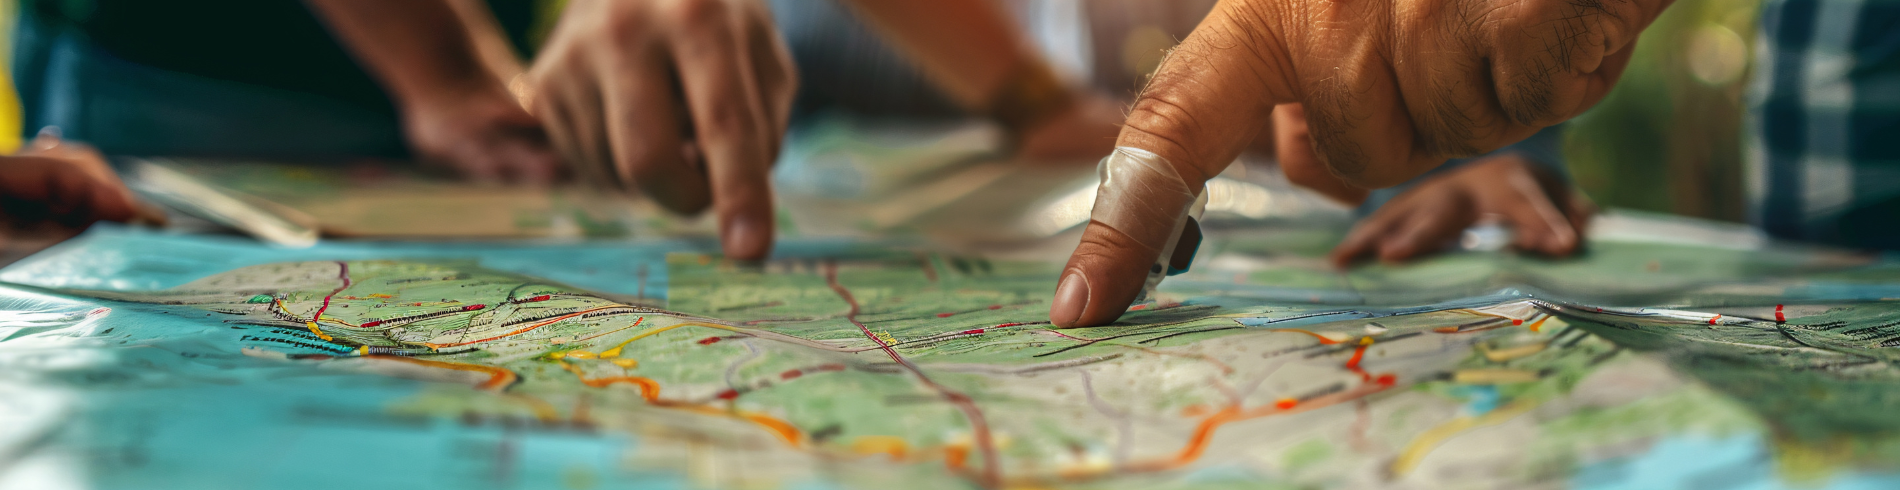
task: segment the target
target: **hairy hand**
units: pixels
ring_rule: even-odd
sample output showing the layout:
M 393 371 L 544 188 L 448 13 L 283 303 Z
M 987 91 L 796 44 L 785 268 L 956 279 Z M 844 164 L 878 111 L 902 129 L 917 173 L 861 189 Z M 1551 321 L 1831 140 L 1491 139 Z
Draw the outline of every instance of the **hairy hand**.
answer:
M 453 90 L 447 87 L 428 98 L 405 104 L 405 128 L 408 140 L 424 163 L 448 168 L 469 179 L 485 182 L 509 182 L 536 186 L 549 184 L 561 174 L 560 161 L 539 121 L 529 114 L 499 82 L 489 81 L 467 90 Z
M 1565 185 L 1516 153 L 1487 157 L 1431 177 L 1389 201 L 1371 215 L 1360 221 L 1329 257 L 1340 268 L 1370 254 L 1385 262 L 1399 262 L 1441 250 L 1459 237 L 1464 230 L 1481 221 L 1494 218 L 1512 229 L 1514 249 L 1554 256 L 1565 256 L 1576 252 L 1582 243 L 1585 226 L 1596 207 L 1585 197 L 1572 191 Z
M 529 73 L 535 94 L 532 109 L 547 125 L 553 143 L 574 163 L 582 176 L 637 188 L 673 211 L 692 214 L 713 206 L 717 214 L 726 255 L 740 259 L 761 259 L 770 251 L 774 225 L 769 173 L 784 132 L 797 82 L 790 56 L 761 2 L 749 0 L 574 0 Z
M 1262 129 L 1276 105 L 1298 103 L 1303 107 L 1314 155 L 1326 170 L 1354 187 L 1372 188 L 1399 184 L 1455 156 L 1473 155 L 1512 143 L 1584 111 L 1605 95 L 1627 65 L 1636 37 L 1671 0 L 1405 0 L 1385 1 L 1225 0 L 1164 61 L 1130 114 L 1116 144 L 1150 151 L 1169 161 L 1192 189 L 1222 170 Z M 1168 237 L 1135 237 L 1105 225 L 1097 215 L 1065 270 L 1051 318 L 1060 326 L 1100 325 L 1118 318 L 1138 293 L 1147 269 Z M 1146 183 L 1123 183 L 1138 192 Z M 1177 201 L 1181 196 L 1150 196 Z

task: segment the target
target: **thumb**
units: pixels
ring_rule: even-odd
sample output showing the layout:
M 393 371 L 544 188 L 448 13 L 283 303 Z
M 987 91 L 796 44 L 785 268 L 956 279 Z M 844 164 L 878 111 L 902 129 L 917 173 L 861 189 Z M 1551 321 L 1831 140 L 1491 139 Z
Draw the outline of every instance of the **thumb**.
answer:
M 1225 7 L 1218 9 L 1184 42 L 1169 53 L 1132 109 L 1117 141 L 1118 149 L 1101 163 L 1103 178 L 1089 223 L 1059 282 L 1051 310 L 1051 322 L 1060 327 L 1096 326 L 1115 321 L 1142 293 L 1150 273 L 1162 273 L 1158 258 L 1171 249 L 1178 233 L 1185 229 L 1187 213 L 1209 177 L 1218 174 L 1264 127 L 1276 101 L 1287 100 L 1284 56 L 1264 55 L 1284 52 L 1275 40 L 1249 35 Z M 1254 49 L 1236 49 L 1235 43 L 1245 43 Z

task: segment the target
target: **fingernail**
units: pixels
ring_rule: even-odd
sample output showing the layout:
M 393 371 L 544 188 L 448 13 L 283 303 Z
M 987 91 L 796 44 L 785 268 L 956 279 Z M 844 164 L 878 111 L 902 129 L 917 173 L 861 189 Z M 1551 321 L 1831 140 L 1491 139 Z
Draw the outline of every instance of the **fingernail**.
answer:
M 31 143 L 34 148 L 41 149 L 49 149 L 58 146 L 63 136 L 63 131 L 57 126 L 53 126 L 49 125 L 39 130 Z
M 1072 327 L 1078 322 L 1088 304 L 1090 289 L 1086 277 L 1079 272 L 1069 272 L 1060 282 L 1053 301 L 1050 318 L 1052 323 L 1059 327 Z
M 728 256 L 735 259 L 750 260 L 763 259 L 769 249 L 769 245 L 765 246 L 760 245 L 760 240 L 768 240 L 767 233 L 762 224 L 752 218 L 744 216 L 736 216 L 728 221 L 722 234 L 725 250 Z

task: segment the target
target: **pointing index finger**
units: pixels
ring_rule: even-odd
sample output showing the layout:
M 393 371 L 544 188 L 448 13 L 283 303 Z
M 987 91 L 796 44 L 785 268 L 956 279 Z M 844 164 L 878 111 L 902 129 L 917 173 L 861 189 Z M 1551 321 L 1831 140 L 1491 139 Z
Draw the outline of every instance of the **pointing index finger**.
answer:
M 1174 263 L 1175 246 L 1188 222 L 1189 213 L 1202 193 L 1199 181 L 1191 186 L 1179 175 L 1174 166 L 1154 153 L 1131 147 L 1119 147 L 1098 165 L 1100 180 L 1089 226 L 1058 287 L 1057 298 L 1051 314 L 1052 323 L 1065 327 L 1110 322 L 1131 303 L 1142 299 L 1170 269 L 1159 260 L 1165 258 Z
M 1051 322 L 1062 327 L 1094 326 L 1113 322 L 1168 268 L 1157 260 L 1171 251 L 1205 180 L 1221 171 L 1259 133 L 1276 102 L 1291 102 L 1284 52 L 1275 42 L 1249 34 L 1257 28 L 1222 7 L 1167 57 L 1134 107 L 1118 139 L 1118 149 L 1102 162 L 1103 181 L 1083 239 L 1065 268 L 1051 308 Z
M 776 127 L 770 121 L 746 44 L 741 39 L 740 19 L 743 12 L 724 2 L 705 0 L 679 1 L 674 16 L 680 20 L 681 35 L 673 42 L 672 50 L 699 145 L 704 152 L 724 250 L 729 257 L 745 260 L 763 259 L 770 252 L 774 231 L 772 194 L 769 181 L 772 147 L 778 139 L 769 133 Z

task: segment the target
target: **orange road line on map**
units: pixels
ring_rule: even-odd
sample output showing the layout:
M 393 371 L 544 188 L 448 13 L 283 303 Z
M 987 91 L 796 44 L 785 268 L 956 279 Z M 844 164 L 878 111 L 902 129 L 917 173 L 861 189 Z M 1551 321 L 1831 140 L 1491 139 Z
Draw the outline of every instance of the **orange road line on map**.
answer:
M 1214 435 L 1225 424 L 1276 415 L 1287 415 L 1334 406 L 1341 403 L 1363 399 L 1367 396 L 1390 389 L 1396 385 L 1390 379 L 1390 374 L 1380 375 L 1378 382 L 1365 384 L 1353 389 L 1298 402 L 1291 406 L 1279 403 L 1244 410 L 1237 406 L 1230 405 L 1202 420 L 1187 444 L 1172 458 L 1140 462 L 1133 462 L 1124 466 L 1124 472 L 1156 472 L 1182 468 L 1195 462 L 1204 454 Z M 1031 477 L 1024 479 L 1012 480 L 1003 486 L 1009 488 L 1031 487 L 1048 482 L 1043 479 Z M 1092 472 L 1074 472 L 1063 475 L 1064 480 L 1079 481 L 1108 474 L 1113 471 L 1096 471 Z M 959 454 L 954 454 L 957 447 L 947 446 L 947 462 L 951 469 L 961 469 Z
M 658 386 L 656 382 L 654 390 L 656 398 L 648 401 L 659 407 L 685 410 L 699 413 L 732 417 L 748 421 L 760 426 L 772 432 L 788 445 L 794 448 L 800 447 L 803 434 L 796 426 L 786 421 L 761 413 L 657 399 Z
M 860 456 L 866 456 L 880 454 L 888 455 L 892 462 L 901 462 L 907 460 L 910 450 L 908 442 L 900 437 L 881 435 L 867 435 L 856 437 L 849 445 L 852 452 Z
M 738 416 L 774 432 L 786 444 L 795 448 L 801 446 L 802 431 L 789 422 L 763 414 L 748 412 L 739 412 Z
M 321 339 L 327 341 L 333 341 L 332 337 L 324 333 L 317 324 L 327 310 L 334 296 L 347 289 L 353 284 L 349 276 L 347 263 L 339 261 L 335 263 L 339 266 L 338 278 L 342 280 L 342 284 L 323 298 L 322 304 L 313 314 L 307 325 L 312 332 Z
M 682 403 L 660 399 L 661 385 L 653 379 L 635 376 L 619 376 L 600 378 L 588 378 L 578 367 L 563 361 L 556 361 L 566 370 L 572 373 L 587 387 L 602 388 L 618 383 L 632 384 L 639 389 L 643 400 L 655 406 L 732 417 L 748 421 L 769 431 L 794 448 L 800 447 L 803 436 L 802 430 L 793 424 L 766 414 Z M 396 361 L 429 367 L 490 374 L 491 378 L 476 387 L 486 390 L 499 390 L 512 384 L 519 377 L 512 371 L 504 368 L 472 364 L 428 360 L 399 356 L 367 354 L 358 358 Z M 684 322 L 643 332 L 621 343 L 602 357 L 617 357 L 622 348 L 634 341 L 680 327 L 693 326 L 740 332 L 741 330 L 729 326 L 699 322 Z M 533 329 L 594 311 L 629 305 L 611 305 L 587 310 L 551 319 L 505 335 L 473 342 L 443 345 L 425 344 L 435 348 L 484 342 L 522 333 Z M 538 417 L 544 420 L 556 420 L 560 416 L 544 401 L 524 395 L 517 398 L 526 401 Z M 644 322 L 642 317 L 626 329 Z M 279 300 L 277 305 L 288 313 Z M 588 338 L 594 338 L 613 332 L 608 332 Z M 309 323 L 315 329 L 315 321 Z
M 1309 330 L 1293 328 L 1279 328 L 1270 330 L 1272 332 L 1290 332 L 1307 334 L 1316 338 L 1323 345 L 1328 345 L 1337 344 L 1343 342 L 1342 340 L 1336 340 L 1315 332 Z
M 1293 414 L 1321 408 L 1356 399 L 1392 388 L 1387 383 L 1368 383 L 1354 389 L 1311 399 L 1283 409 L 1277 405 L 1270 405 L 1243 410 L 1236 406 L 1226 407 L 1203 420 L 1198 426 L 1187 444 L 1172 459 L 1130 464 L 1128 468 L 1143 471 L 1160 471 L 1180 468 L 1192 463 L 1202 456 L 1216 431 L 1224 424 L 1269 416 Z
M 319 338 L 325 341 L 332 341 L 333 337 L 323 332 L 316 322 L 317 321 L 305 320 L 306 328 Z M 273 302 L 282 312 L 295 318 L 302 319 L 292 312 L 283 304 L 281 299 L 273 298 Z
M 634 323 L 627 326 L 616 329 L 591 336 L 580 338 L 575 340 L 576 342 L 590 340 L 629 329 L 639 326 L 643 323 L 645 317 L 644 316 L 638 317 Z
M 772 432 L 787 444 L 795 448 L 801 446 L 802 431 L 790 423 L 761 413 L 722 409 L 714 407 L 664 400 L 659 398 L 661 387 L 658 382 L 649 378 L 634 376 L 617 376 L 601 378 L 587 378 L 579 368 L 567 362 L 556 361 L 566 370 L 576 375 L 577 379 L 589 387 L 603 388 L 619 382 L 635 385 L 640 390 L 642 398 L 648 403 L 658 407 L 684 410 L 702 413 L 734 417 L 754 423 Z
M 1353 353 L 1344 366 L 1347 370 L 1360 375 L 1363 380 L 1369 382 L 1373 381 L 1373 376 L 1364 370 L 1361 366 L 1366 350 L 1376 341 L 1371 337 L 1362 337 L 1359 342 Z
M 697 413 L 730 417 L 748 421 L 760 426 L 772 432 L 788 445 L 794 448 L 801 448 L 802 431 L 790 423 L 761 413 L 738 410 L 732 410 L 709 406 L 688 404 L 661 400 L 655 403 L 656 406 L 689 411 Z
M 644 400 L 650 403 L 659 401 L 660 386 L 658 382 L 649 378 L 634 376 L 616 376 L 600 378 L 588 378 L 578 367 L 563 361 L 557 361 L 562 368 L 576 375 L 577 379 L 587 386 L 597 388 L 603 388 L 616 383 L 627 383 L 638 387 Z
M 315 334 L 324 340 L 332 340 L 332 337 L 324 333 L 315 325 L 316 321 L 327 321 L 355 328 L 360 328 L 357 325 L 331 317 L 326 316 L 312 321 L 306 321 L 306 326 Z M 281 311 L 294 317 L 297 316 L 284 305 L 280 299 L 273 298 L 273 304 Z
M 423 344 L 433 349 L 439 349 L 445 347 L 452 347 L 487 342 L 525 333 L 544 326 L 589 313 L 612 308 L 632 307 L 629 305 L 615 305 L 598 307 L 557 317 L 533 324 L 529 326 L 496 336 L 472 341 L 442 344 L 427 343 Z
M 658 382 L 648 378 L 629 376 L 590 379 L 571 364 L 560 362 L 563 368 L 574 373 L 579 381 L 590 387 L 601 388 L 617 383 L 628 383 L 638 387 L 644 400 L 658 407 L 687 410 L 695 412 L 735 417 L 758 425 L 772 432 L 787 444 L 795 448 L 801 445 L 802 431 L 789 422 L 756 412 L 728 410 L 708 406 L 687 404 L 659 399 L 660 386 Z M 396 361 L 430 367 L 491 374 L 491 379 L 477 386 L 485 390 L 498 390 L 511 384 L 518 377 L 511 371 L 503 368 L 471 364 L 426 360 L 398 356 L 380 355 L 364 355 L 359 358 Z M 512 397 L 526 402 L 539 418 L 546 420 L 556 420 L 560 417 L 547 402 L 525 395 Z
M 986 488 L 998 488 L 1002 479 L 1000 462 L 988 424 L 981 410 L 970 397 L 934 381 L 921 369 L 899 354 L 893 346 L 894 340 L 886 340 L 890 335 L 884 332 L 881 338 L 856 318 L 861 310 L 861 306 L 852 294 L 837 278 L 836 261 L 828 261 L 824 263 L 823 274 L 827 284 L 850 308 L 845 318 L 859 329 L 861 333 L 871 340 L 896 363 L 910 372 L 924 385 L 939 393 L 946 401 L 955 406 L 962 412 L 970 425 L 976 449 L 984 464 L 982 473 L 976 477 L 976 484 Z
M 720 416 L 730 416 L 764 427 L 788 446 L 797 449 L 804 436 L 804 431 L 799 431 L 798 426 L 759 412 L 747 412 L 747 410 L 724 410 L 710 406 L 692 405 L 693 412 L 703 412 L 703 414 L 720 414 Z
M 670 330 L 682 327 L 692 326 L 719 329 L 729 331 L 740 332 L 740 330 L 729 326 L 707 323 L 689 321 L 663 327 L 659 327 L 642 332 L 618 344 L 612 348 L 601 352 L 600 358 L 616 358 L 620 356 L 624 347 L 635 341 Z
M 1369 383 L 1353 389 L 1304 401 L 1295 405 L 1275 404 L 1244 410 L 1237 406 L 1229 406 L 1209 416 L 1199 424 L 1190 440 L 1173 458 L 1127 465 L 1128 469 L 1139 471 L 1160 471 L 1178 468 L 1191 464 L 1202 456 L 1219 428 L 1229 423 L 1276 415 L 1292 414 L 1327 407 L 1389 389 L 1393 385 L 1382 378 L 1380 383 Z M 642 398 L 657 407 L 732 417 L 751 422 L 773 433 L 791 447 L 801 447 L 802 431 L 791 423 L 765 414 L 683 403 L 660 399 L 661 385 L 653 379 L 634 376 L 587 378 L 579 368 L 566 362 L 557 361 L 564 369 L 573 373 L 587 387 L 602 388 L 618 383 L 632 384 L 640 389 Z M 503 368 L 382 355 L 367 355 L 363 358 L 392 360 L 433 367 L 492 374 L 492 378 L 478 387 L 491 390 L 506 387 L 516 379 L 516 374 Z M 684 322 L 643 332 L 602 353 L 600 358 L 617 357 L 623 348 L 631 342 L 681 327 L 696 326 L 738 332 L 743 330 L 724 325 L 696 322 Z M 920 449 L 918 456 L 941 451 L 946 467 L 966 472 L 970 447 L 949 445 L 940 449 Z M 614 305 L 595 308 L 547 320 L 503 335 L 477 341 L 452 344 L 424 344 L 432 347 L 449 347 L 490 341 L 515 335 L 591 312 L 628 305 Z M 1305 329 L 1283 328 L 1271 331 L 1303 333 L 1315 337 L 1323 345 L 1343 343 Z M 613 332 L 639 325 L 643 317 L 634 324 Z M 608 332 L 587 339 L 614 333 Z M 537 406 L 537 415 L 544 415 Z M 1540 320 L 1532 328 L 1542 325 Z M 1488 415 L 1497 415 L 1505 409 Z
M 428 360 L 399 356 L 373 354 L 358 356 L 358 358 L 397 361 L 429 367 L 448 369 L 460 371 L 485 373 L 490 375 L 490 379 L 477 385 L 478 389 L 489 390 L 498 390 L 512 384 L 518 377 L 513 371 L 503 368 L 473 364 Z
M 946 445 L 944 449 L 945 454 L 944 458 L 946 467 L 956 472 L 963 473 L 967 471 L 967 464 L 969 449 L 968 445 Z

